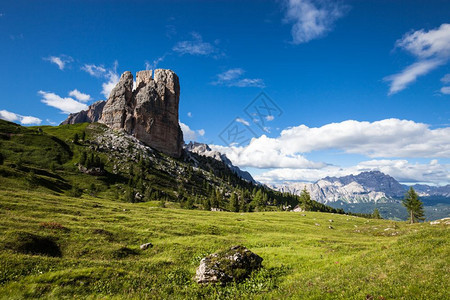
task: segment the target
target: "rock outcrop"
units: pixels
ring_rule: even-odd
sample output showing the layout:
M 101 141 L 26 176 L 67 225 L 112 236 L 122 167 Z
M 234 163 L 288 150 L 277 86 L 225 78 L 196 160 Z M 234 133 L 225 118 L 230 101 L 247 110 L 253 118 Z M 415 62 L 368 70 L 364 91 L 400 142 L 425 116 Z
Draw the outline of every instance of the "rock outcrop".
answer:
M 101 118 L 103 109 L 106 103 L 106 101 L 101 100 L 103 101 L 98 101 L 90 105 L 87 110 L 84 110 L 77 113 L 73 113 L 69 115 L 67 119 L 60 124 L 61 125 L 71 124 L 82 123 L 89 122 L 87 123 L 92 123 L 96 122 Z
M 133 75 L 129 72 L 123 73 L 118 84 L 112 91 L 103 109 L 102 116 L 99 122 L 105 124 L 114 129 L 122 129 L 126 132 L 134 136 L 142 142 L 157 150 L 174 157 L 181 157 L 183 143 L 183 137 L 181 129 L 179 125 L 179 117 L 178 113 L 180 89 L 178 77 L 172 70 L 156 69 L 152 78 L 152 71 L 143 71 L 137 72 L 136 81 L 136 89 L 133 91 Z
M 219 283 L 224 284 L 228 282 L 234 281 L 238 282 L 248 277 L 255 270 L 261 268 L 262 258 L 249 250 L 243 246 L 234 246 L 227 250 L 222 252 L 212 254 L 202 259 L 196 273 L 196 278 L 197 283 L 209 284 L 210 283 Z
M 180 88 L 178 76 L 172 70 L 156 69 L 153 77 L 151 70 L 137 72 L 135 88 L 133 90 L 133 75 L 128 71 L 122 74 L 119 81 L 112 91 L 107 101 L 100 101 L 91 105 L 88 110 L 70 115 L 61 125 L 88 122 L 97 122 L 102 123 L 113 129 L 121 129 L 145 144 L 161 152 L 177 158 L 181 156 L 183 149 L 183 135 L 180 127 L 178 110 L 179 104 Z

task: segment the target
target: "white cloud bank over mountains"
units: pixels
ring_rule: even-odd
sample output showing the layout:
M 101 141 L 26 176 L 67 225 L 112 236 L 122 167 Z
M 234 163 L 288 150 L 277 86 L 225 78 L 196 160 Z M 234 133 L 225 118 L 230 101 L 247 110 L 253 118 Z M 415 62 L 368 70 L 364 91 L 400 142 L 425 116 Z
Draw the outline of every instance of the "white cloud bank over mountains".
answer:
M 246 147 L 235 147 L 212 145 L 217 150 L 226 154 L 235 165 L 263 169 L 274 169 L 255 177 L 264 182 L 284 180 L 300 180 L 313 181 L 332 174 L 340 175 L 346 175 L 353 171 L 374 170 L 383 171 L 399 179 L 412 181 L 425 180 L 436 183 L 450 180 L 449 165 L 440 165 L 435 158 L 450 158 L 450 127 L 431 129 L 429 125 L 407 120 L 388 119 L 372 122 L 367 122 L 351 120 L 311 128 L 305 125 L 296 126 L 283 130 L 277 138 L 271 138 L 264 135 L 257 138 L 253 138 Z M 314 162 L 307 159 L 305 154 L 325 150 L 337 150 L 349 154 L 356 154 L 371 158 L 379 158 L 379 160 L 370 160 L 360 163 L 354 167 L 343 169 L 325 162 Z M 403 158 L 433 158 L 431 164 L 411 164 Z
M 363 161 L 354 166 L 344 168 L 337 166 L 330 166 L 320 169 L 303 169 L 281 168 L 269 170 L 253 177 L 260 182 L 274 184 L 292 181 L 299 182 L 314 182 L 322 178 L 329 176 L 339 177 L 354 174 L 358 174 L 365 171 L 380 171 L 393 177 L 399 181 L 405 183 L 413 183 L 417 182 L 431 184 L 448 184 L 450 180 L 450 164 L 441 164 L 436 160 L 431 160 L 428 164 L 424 163 L 411 163 L 407 160 L 388 160 L 375 160 Z

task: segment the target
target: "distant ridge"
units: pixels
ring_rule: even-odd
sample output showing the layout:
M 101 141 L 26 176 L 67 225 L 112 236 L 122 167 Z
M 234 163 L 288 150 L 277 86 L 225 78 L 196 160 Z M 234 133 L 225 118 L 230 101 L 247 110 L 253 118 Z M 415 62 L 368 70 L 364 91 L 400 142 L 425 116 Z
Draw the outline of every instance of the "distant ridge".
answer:
M 368 171 L 355 175 L 351 175 L 340 177 L 326 177 L 314 183 L 294 182 L 280 184 L 273 187 L 275 189 L 284 192 L 288 192 L 299 195 L 305 187 L 311 195 L 312 199 L 322 203 L 331 203 L 340 201 L 348 203 L 385 202 L 396 201 L 403 198 L 409 186 L 400 184 L 397 180 L 390 176 L 379 171 Z M 439 196 L 440 197 L 450 198 L 450 185 L 438 187 L 425 185 L 414 185 L 414 187 L 421 197 Z

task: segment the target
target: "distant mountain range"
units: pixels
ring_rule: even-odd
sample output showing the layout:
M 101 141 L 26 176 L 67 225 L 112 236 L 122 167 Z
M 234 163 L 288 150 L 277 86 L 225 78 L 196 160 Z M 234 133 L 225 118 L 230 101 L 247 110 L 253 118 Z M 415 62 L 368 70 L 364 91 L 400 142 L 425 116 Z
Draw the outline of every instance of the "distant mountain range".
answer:
M 397 201 L 403 198 L 409 186 L 400 184 L 397 180 L 390 176 L 379 171 L 371 171 L 367 172 L 363 172 L 357 175 L 350 175 L 342 177 L 326 177 L 314 183 L 301 183 L 303 182 L 286 183 L 271 187 L 277 190 L 291 193 L 299 195 L 304 187 L 310 193 L 311 198 L 322 203 L 331 203 L 335 202 L 356 203 L 381 202 L 392 202 Z M 417 184 L 412 186 L 421 197 L 435 197 L 450 198 L 450 185 L 442 186 L 435 186 L 421 185 Z

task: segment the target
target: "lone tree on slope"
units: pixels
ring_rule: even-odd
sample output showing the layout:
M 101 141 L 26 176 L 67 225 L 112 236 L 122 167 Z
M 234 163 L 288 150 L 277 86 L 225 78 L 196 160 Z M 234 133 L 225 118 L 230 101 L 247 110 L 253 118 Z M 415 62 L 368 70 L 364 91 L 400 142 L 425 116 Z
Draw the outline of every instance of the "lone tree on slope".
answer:
M 425 219 L 424 216 L 423 204 L 420 200 L 418 195 L 412 187 L 411 186 L 402 202 L 402 203 L 406 208 L 410 216 L 410 222 L 411 224 Z

